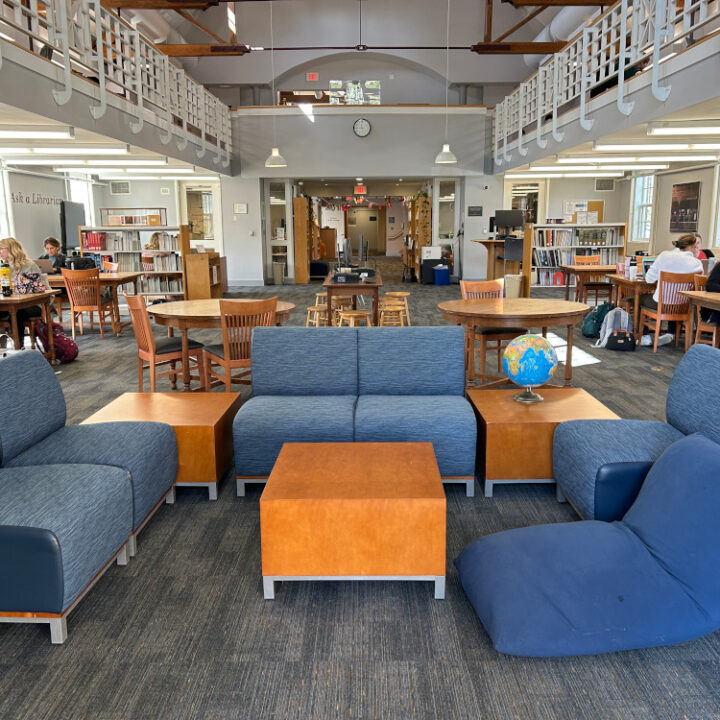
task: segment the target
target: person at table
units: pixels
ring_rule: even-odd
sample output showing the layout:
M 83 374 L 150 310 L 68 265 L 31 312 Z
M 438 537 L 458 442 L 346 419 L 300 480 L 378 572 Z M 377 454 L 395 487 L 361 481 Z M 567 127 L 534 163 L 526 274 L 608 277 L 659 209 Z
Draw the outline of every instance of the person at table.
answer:
M 47 260 L 51 260 L 53 265 L 53 273 L 59 273 L 61 269 L 65 266 L 66 256 L 60 252 L 61 248 L 60 242 L 55 237 L 47 237 L 44 243 L 45 254 L 41 255 L 39 259 Z
M 707 280 L 705 290 L 708 292 L 720 293 L 720 263 L 715 263 L 715 264 Z M 706 323 L 711 324 L 720 324 L 720 311 L 714 310 L 707 308 L 701 307 L 700 312 L 701 320 Z
M 653 263 L 648 269 L 645 278 L 648 283 L 658 283 L 660 272 L 682 273 L 703 274 L 703 266 L 698 256 L 700 248 L 698 238 L 695 234 L 686 234 L 674 241 L 675 249 L 661 252 Z M 639 306 L 654 310 L 658 309 L 659 291 L 659 284 L 653 294 L 640 295 Z M 675 332 L 675 322 L 668 322 L 668 330 L 671 334 Z
M 35 273 L 39 275 L 46 289 L 50 288 L 49 281 L 46 275 L 42 272 L 34 261 L 29 258 L 22 245 L 14 238 L 5 238 L 0 240 L 0 259 L 7 262 L 10 266 L 11 274 L 11 281 L 14 289 L 16 279 L 20 273 Z M 38 305 L 22 309 L 17 312 L 18 325 L 22 325 L 26 321 L 42 317 L 42 307 Z

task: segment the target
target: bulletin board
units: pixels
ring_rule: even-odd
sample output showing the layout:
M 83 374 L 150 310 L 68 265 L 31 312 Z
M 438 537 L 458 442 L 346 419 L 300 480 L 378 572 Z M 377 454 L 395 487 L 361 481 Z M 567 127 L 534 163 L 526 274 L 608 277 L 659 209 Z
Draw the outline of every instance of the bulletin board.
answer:
M 565 201 L 563 205 L 563 218 L 565 223 L 574 224 L 591 224 L 604 222 L 604 200 L 591 200 L 589 201 Z

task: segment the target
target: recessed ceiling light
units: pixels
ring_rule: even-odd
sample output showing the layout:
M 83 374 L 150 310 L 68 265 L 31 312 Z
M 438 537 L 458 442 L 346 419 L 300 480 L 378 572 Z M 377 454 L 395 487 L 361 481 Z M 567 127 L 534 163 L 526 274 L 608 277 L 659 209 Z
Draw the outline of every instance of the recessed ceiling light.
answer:
M 357 181 L 355 182 L 362 182 L 363 180 L 363 178 L 362 177 L 358 177 L 354 179 Z

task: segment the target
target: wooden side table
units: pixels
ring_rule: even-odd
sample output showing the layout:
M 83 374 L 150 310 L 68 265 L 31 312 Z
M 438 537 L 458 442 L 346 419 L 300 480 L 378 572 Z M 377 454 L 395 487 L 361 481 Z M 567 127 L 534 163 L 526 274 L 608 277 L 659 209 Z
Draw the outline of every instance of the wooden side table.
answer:
M 484 497 L 492 497 L 494 485 L 518 483 L 553 483 L 552 444 L 555 427 L 562 421 L 581 419 L 615 419 L 619 417 L 584 390 L 575 388 L 546 387 L 536 390 L 545 398 L 543 402 L 528 404 L 516 402 L 511 398 L 518 390 L 494 390 L 468 389 L 468 397 L 478 414 L 478 451 L 481 470 L 485 478 Z
M 176 486 L 207 486 L 210 500 L 216 500 L 219 481 L 233 457 L 232 422 L 241 404 L 240 393 L 222 393 L 200 392 L 191 394 L 167 392 L 163 393 L 125 393 L 84 421 L 90 423 L 125 421 L 145 421 L 164 422 L 172 426 L 177 436 L 179 465 Z

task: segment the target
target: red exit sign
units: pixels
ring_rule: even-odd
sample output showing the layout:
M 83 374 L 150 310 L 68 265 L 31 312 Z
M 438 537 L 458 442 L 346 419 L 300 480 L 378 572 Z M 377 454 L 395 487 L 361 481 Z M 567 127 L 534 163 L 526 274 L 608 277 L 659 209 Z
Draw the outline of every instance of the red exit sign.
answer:
M 362 195 L 366 194 L 367 190 L 365 185 L 356 185 L 354 188 L 354 194 L 358 195 Z
M 307 72 L 306 75 L 306 81 L 311 82 L 317 82 L 318 80 L 318 73 L 316 72 Z

